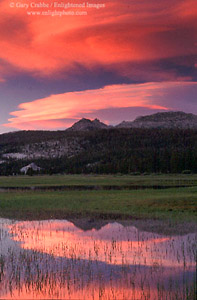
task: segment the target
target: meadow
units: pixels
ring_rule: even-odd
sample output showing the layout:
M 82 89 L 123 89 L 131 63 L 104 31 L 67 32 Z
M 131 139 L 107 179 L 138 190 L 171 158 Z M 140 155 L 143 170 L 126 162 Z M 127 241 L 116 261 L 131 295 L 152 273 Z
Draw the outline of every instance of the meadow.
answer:
M 1 189 L 0 196 L 0 216 L 5 217 L 25 219 L 54 218 L 65 218 L 74 216 L 79 217 L 92 216 L 97 218 L 120 219 L 145 219 L 149 218 L 154 219 L 167 219 L 195 221 L 197 216 L 196 212 L 197 190 L 197 175 L 168 175 L 128 176 L 112 175 L 107 176 L 81 175 L 57 175 L 55 176 L 30 176 L 8 177 L 1 177 L 0 182 Z M 92 190 L 88 190 L 87 187 L 92 187 Z M 58 187 L 63 189 L 58 190 Z M 68 186 L 71 189 L 67 190 Z
M 118 186 L 127 185 L 129 186 L 136 185 L 142 186 L 147 185 L 151 186 L 155 185 L 164 186 L 177 186 L 183 185 L 192 186 L 197 186 L 197 174 L 186 174 L 188 175 L 180 174 L 155 174 L 151 175 L 147 174 L 141 175 L 123 175 L 119 174 L 113 175 L 101 175 L 92 174 L 88 175 L 49 175 L 27 176 L 0 176 L 0 187 L 14 187 L 37 186 L 44 186 L 75 185 L 97 185 L 101 186 L 110 185 L 114 185 Z

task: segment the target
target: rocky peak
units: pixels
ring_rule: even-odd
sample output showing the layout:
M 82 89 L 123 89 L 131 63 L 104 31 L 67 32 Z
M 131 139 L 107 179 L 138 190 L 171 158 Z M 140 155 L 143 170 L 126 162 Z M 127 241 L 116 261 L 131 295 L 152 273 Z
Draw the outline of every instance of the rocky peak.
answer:
M 70 128 L 66 129 L 68 130 L 77 131 L 88 131 L 102 129 L 107 129 L 108 127 L 107 125 L 101 122 L 97 119 L 94 119 L 92 122 L 90 119 L 82 118 L 82 119 L 73 124 Z
M 197 128 L 197 116 L 191 113 L 185 113 L 181 111 L 171 111 L 169 112 L 163 112 L 150 115 L 137 117 L 134 121 L 128 122 L 124 121 L 118 125 L 116 126 L 119 128 L 180 128 L 184 129 L 188 128 L 195 129 Z

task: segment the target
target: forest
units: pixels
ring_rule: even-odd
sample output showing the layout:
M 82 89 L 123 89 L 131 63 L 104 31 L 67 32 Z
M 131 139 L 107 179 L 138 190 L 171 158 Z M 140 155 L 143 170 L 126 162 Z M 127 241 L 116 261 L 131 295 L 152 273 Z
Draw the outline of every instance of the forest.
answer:
M 46 174 L 86 174 L 90 173 L 103 174 L 112 174 L 119 173 L 126 174 L 171 173 L 197 173 L 197 130 L 189 129 L 144 129 L 140 128 L 126 129 L 117 129 L 98 130 L 87 132 L 73 132 L 59 131 L 55 132 L 35 131 L 24 131 L 2 135 L 0 139 L 1 154 L 7 152 L 17 152 L 23 144 L 39 143 L 50 140 L 77 139 L 81 147 L 80 151 L 68 156 L 41 158 L 34 159 L 33 162 L 37 165 L 42 168 L 41 173 Z M 9 159 L 0 165 L 0 175 L 11 175 L 21 173 L 19 169 L 33 161 L 28 159 Z M 29 175 L 34 174 L 30 170 Z

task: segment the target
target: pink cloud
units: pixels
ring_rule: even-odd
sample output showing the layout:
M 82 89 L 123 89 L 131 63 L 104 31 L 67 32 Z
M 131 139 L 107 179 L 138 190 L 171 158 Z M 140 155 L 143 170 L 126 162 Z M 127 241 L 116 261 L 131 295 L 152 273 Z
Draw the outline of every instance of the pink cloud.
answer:
M 72 120 L 76 120 L 85 115 L 90 114 L 99 110 L 108 109 L 134 107 L 140 107 L 157 110 L 168 110 L 169 108 L 152 99 L 159 98 L 165 94 L 166 94 L 169 88 L 173 88 L 180 84 L 179 82 L 169 83 L 171 82 L 165 82 L 163 83 L 150 83 L 133 85 L 129 84 L 107 86 L 101 89 L 76 92 L 72 92 L 55 95 L 46 98 L 40 99 L 30 102 L 20 103 L 19 110 L 9 113 L 13 117 L 9 119 L 9 123 L 3 125 L 5 126 L 20 129 L 40 129 L 44 128 L 53 129 L 70 126 L 73 122 Z M 189 83 L 183 83 L 186 85 Z
M 87 16 L 48 17 L 44 16 L 34 17 L 27 16 L 25 9 L 11 8 L 9 6 L 7 0 L 3 0 L 0 5 L 0 47 L 1 49 L 0 58 L 12 65 L 23 70 L 34 71 L 38 76 L 51 75 L 63 69 L 69 70 L 75 68 L 76 63 L 89 68 L 99 65 L 109 66 L 121 63 L 147 61 L 177 56 L 196 54 L 196 48 L 194 42 L 196 41 L 197 19 L 194 18 L 197 8 L 196 1 L 182 0 L 176 0 L 172 1 L 168 0 L 155 3 L 153 0 L 133 1 L 128 5 L 128 1 L 109 0 L 105 2 L 107 7 L 101 10 L 89 10 Z M 51 0 L 46 0 L 45 3 L 51 3 Z

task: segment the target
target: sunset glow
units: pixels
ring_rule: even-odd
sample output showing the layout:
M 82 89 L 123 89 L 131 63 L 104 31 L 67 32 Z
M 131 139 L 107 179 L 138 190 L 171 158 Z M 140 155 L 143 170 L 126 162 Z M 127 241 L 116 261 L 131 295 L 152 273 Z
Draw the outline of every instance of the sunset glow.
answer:
M 14 0 L 11 6 L 6 0 L 2 0 L 0 4 L 0 92 L 1 102 L 6 115 L 2 113 L 2 122 L 7 126 L 1 126 L 1 130 L 6 130 L 6 127 L 14 129 L 56 129 L 70 126 L 73 122 L 66 119 L 75 120 L 89 113 L 96 113 L 97 110 L 114 108 L 139 107 L 145 108 L 146 114 L 151 110 L 157 111 L 165 109 L 179 110 L 194 112 L 192 107 L 187 108 L 187 103 L 194 93 L 190 90 L 185 91 L 183 98 L 184 104 L 179 105 L 179 93 L 175 94 L 176 104 L 171 106 L 163 100 L 159 105 L 160 97 L 158 90 L 164 83 L 167 102 L 169 93 L 166 82 L 172 83 L 183 82 L 184 87 L 189 83 L 196 83 L 196 75 L 197 47 L 196 43 L 197 21 L 197 4 L 195 0 L 185 0 L 139 1 L 135 0 L 129 1 L 107 0 L 103 2 L 104 8 L 86 8 L 87 15 L 61 16 L 41 15 L 45 10 L 35 5 L 23 8 Z M 85 8 L 65 8 L 66 12 L 71 11 L 75 13 L 83 12 Z M 148 85 L 157 89 L 148 95 L 147 90 Z M 42 105 L 40 112 L 36 111 L 37 104 Z M 110 123 L 111 119 L 103 117 L 103 121 Z M 50 8 L 51 0 L 46 0 L 45 2 Z M 110 89 L 110 97 L 103 95 Z M 134 108 L 132 118 L 138 114 Z M 29 15 L 33 12 L 39 12 L 40 15 Z M 10 114 L 15 117 L 7 122 Z M 114 116 L 113 124 L 119 122 Z M 84 107 L 84 99 L 88 96 Z M 57 12 L 63 9 L 56 8 Z M 17 106 L 21 111 L 16 111 Z M 125 89 L 127 89 L 127 93 L 125 97 Z M 153 97 L 157 94 L 157 100 Z M 80 0 L 74 3 L 79 4 Z M 62 111 L 58 108 L 62 106 Z

